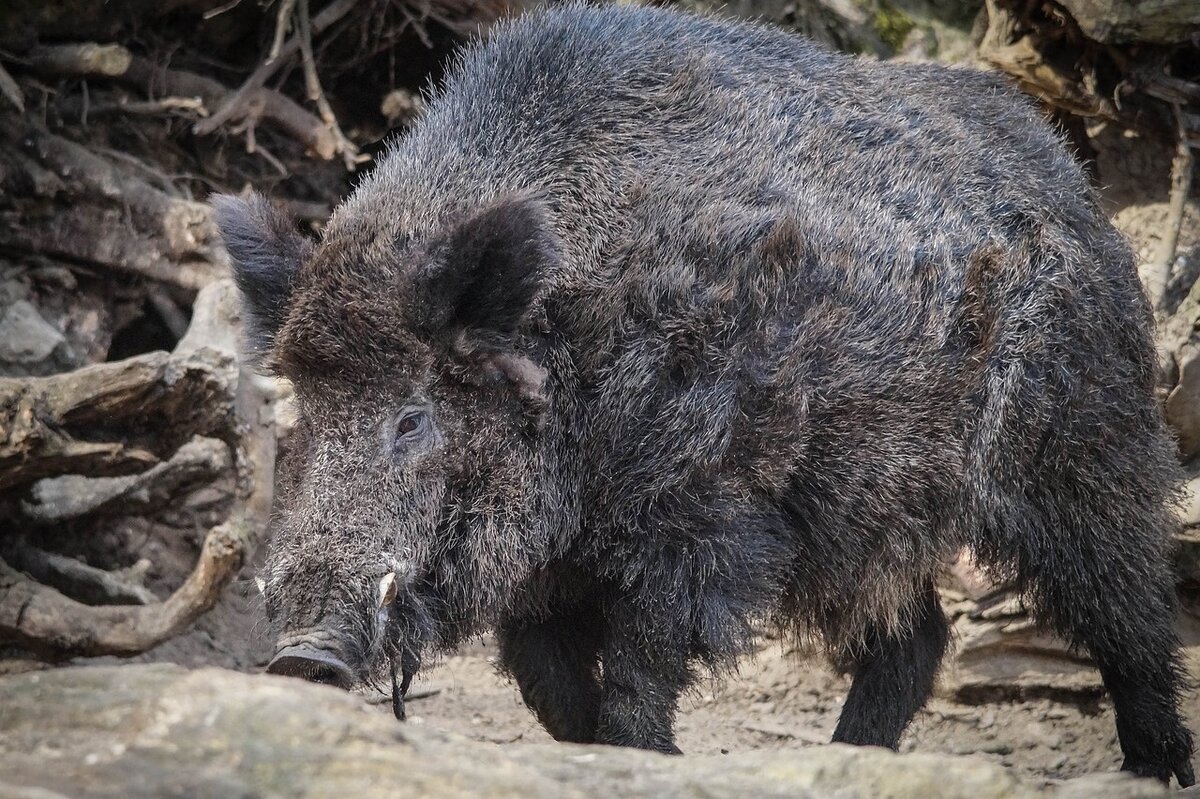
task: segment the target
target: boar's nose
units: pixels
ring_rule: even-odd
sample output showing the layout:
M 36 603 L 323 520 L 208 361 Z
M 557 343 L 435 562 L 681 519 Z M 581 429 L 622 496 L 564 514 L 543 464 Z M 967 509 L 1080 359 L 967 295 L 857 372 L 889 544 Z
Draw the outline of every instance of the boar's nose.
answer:
M 354 685 L 354 676 L 349 667 L 331 652 L 304 643 L 283 647 L 268 664 L 267 672 L 272 674 L 302 678 L 311 682 L 332 685 L 346 690 Z

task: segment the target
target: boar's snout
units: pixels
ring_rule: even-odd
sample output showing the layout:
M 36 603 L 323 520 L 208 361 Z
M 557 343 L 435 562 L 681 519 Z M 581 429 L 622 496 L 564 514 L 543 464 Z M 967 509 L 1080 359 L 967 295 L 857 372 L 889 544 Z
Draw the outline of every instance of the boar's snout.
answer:
M 267 673 L 301 678 L 316 683 L 332 685 L 344 689 L 350 689 L 355 683 L 354 673 L 338 656 L 329 650 L 306 643 L 300 643 L 282 647 L 267 666 Z

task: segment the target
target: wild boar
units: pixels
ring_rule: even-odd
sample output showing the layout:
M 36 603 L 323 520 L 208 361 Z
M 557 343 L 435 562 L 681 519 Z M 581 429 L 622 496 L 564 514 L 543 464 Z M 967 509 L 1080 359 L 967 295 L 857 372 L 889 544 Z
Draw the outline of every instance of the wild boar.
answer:
M 818 637 L 854 680 L 833 740 L 892 747 L 929 695 L 949 636 L 933 578 L 947 557 L 965 547 L 998 578 L 1017 581 L 1041 620 L 1096 660 L 1114 704 L 1125 770 L 1190 784 L 1192 741 L 1178 711 L 1182 683 L 1168 545 L 1177 467 L 1155 398 L 1151 319 L 1129 248 L 1105 217 L 1078 164 L 1028 102 L 994 76 L 967 70 L 858 61 L 769 28 L 650 8 L 567 5 L 507 21 L 461 55 L 421 118 L 335 212 L 318 244 L 305 239 L 261 197 L 215 201 L 259 359 L 294 384 L 299 418 L 265 575 L 265 605 L 279 636 L 271 671 L 346 686 L 392 674 L 397 708 L 420 660 L 490 628 L 525 701 L 555 738 L 673 751 L 677 698 L 701 669 L 721 670 L 751 648 L 756 623 Z

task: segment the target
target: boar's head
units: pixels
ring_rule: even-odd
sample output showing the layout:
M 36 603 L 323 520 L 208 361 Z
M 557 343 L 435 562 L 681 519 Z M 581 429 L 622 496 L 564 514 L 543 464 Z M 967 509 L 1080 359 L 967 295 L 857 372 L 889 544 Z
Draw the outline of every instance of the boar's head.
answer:
M 452 643 L 484 621 L 533 561 L 528 550 L 538 499 L 537 419 L 542 410 L 545 373 L 530 354 L 537 343 L 527 324 L 545 277 L 556 265 L 560 251 L 539 198 L 522 194 L 497 200 L 415 236 L 385 232 L 387 223 L 354 217 L 335 219 L 322 243 L 311 243 L 262 198 L 216 197 L 214 205 L 242 296 L 248 346 L 263 368 L 289 378 L 294 386 L 298 422 L 281 471 L 277 526 L 261 584 L 278 649 L 268 670 L 348 687 L 391 674 L 394 686 L 413 672 L 424 649 Z

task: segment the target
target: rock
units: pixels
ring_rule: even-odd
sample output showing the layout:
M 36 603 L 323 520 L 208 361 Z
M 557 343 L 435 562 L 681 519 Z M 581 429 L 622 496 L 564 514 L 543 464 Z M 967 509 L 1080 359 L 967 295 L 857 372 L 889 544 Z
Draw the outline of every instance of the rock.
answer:
M 163 664 L 70 668 L 0 678 L 0 796 L 236 797 L 375 796 L 601 799 L 612 796 L 672 799 L 743 797 L 939 799 L 968 796 L 978 799 L 1103 796 L 1116 798 L 1166 796 L 1157 784 L 1111 775 L 1042 788 L 1026 784 L 1000 766 L 978 758 L 928 754 L 899 755 L 885 750 L 832 745 L 721 756 L 669 757 L 635 750 L 555 744 L 498 746 L 472 742 L 423 727 L 400 724 L 353 695 L 292 680 L 211 669 L 193 671 Z
M 1102 695 L 1104 690 L 1099 674 L 1094 665 L 1070 649 L 1064 641 L 1039 629 L 1027 612 L 1018 594 L 1009 591 L 997 593 L 968 612 L 960 614 L 953 622 L 955 647 L 938 684 L 938 693 L 966 703 L 1021 700 L 1051 697 L 1062 700 L 1091 701 Z
M 62 333 L 43 319 L 33 305 L 21 299 L 9 306 L 0 317 L 0 361 L 12 364 L 29 364 L 41 362 L 49 358 L 57 347 L 66 343 Z
M 1070 13 L 1085 34 L 1095 40 L 1108 43 L 1125 43 L 1152 42 L 1160 44 L 1175 44 L 1191 42 L 1200 32 L 1200 6 L 1191 0 L 1159 0 L 1153 3 L 1140 0 L 1059 0 L 1060 4 Z

